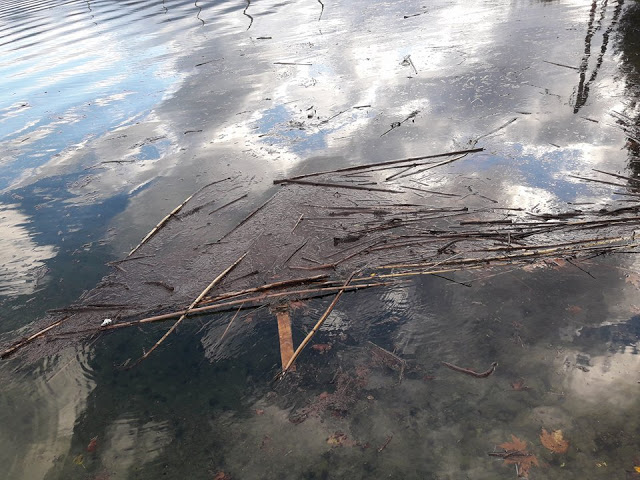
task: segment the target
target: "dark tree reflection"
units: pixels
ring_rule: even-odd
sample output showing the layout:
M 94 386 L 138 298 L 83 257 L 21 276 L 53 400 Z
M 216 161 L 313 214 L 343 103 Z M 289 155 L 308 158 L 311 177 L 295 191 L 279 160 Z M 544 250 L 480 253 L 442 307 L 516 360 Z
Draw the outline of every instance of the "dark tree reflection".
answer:
M 625 111 L 616 115 L 617 124 L 627 133 L 630 166 L 635 176 L 640 175 L 640 3 L 636 0 L 627 6 L 620 21 L 617 49 L 621 59 L 621 68 L 626 84 L 626 104 Z
M 572 100 L 574 108 L 574 113 L 578 113 L 581 108 L 585 105 L 588 99 L 592 83 L 596 80 L 604 59 L 609 43 L 611 34 L 618 22 L 621 14 L 623 10 L 624 0 L 618 0 L 610 5 L 608 0 L 604 0 L 600 4 L 595 0 L 593 0 L 591 7 L 588 25 L 584 43 L 584 51 L 579 70 L 579 83 Z M 595 64 L 589 74 L 589 64 L 592 53 L 592 45 L 594 37 L 597 31 L 602 31 L 601 45 L 597 55 Z M 610 8 L 613 10 L 609 21 L 607 21 L 607 15 Z

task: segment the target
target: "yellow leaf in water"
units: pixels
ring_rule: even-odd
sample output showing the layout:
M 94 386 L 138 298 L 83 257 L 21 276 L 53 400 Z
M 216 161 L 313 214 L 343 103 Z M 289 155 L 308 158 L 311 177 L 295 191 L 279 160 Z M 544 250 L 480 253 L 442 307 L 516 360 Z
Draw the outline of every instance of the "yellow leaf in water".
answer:
M 348 439 L 347 435 L 341 432 L 337 432 L 328 438 L 326 443 L 332 447 L 347 446 L 351 446 L 354 444 Z
M 84 465 L 84 459 L 82 454 L 80 454 L 73 458 L 74 465 L 75 464 L 84 468 L 86 468 Z
M 543 428 L 540 437 L 541 442 L 545 448 L 555 453 L 566 453 L 569 447 L 569 443 L 563 437 L 562 430 L 555 430 L 550 433 Z
M 640 473 L 640 466 L 634 466 L 634 470 L 638 473 Z

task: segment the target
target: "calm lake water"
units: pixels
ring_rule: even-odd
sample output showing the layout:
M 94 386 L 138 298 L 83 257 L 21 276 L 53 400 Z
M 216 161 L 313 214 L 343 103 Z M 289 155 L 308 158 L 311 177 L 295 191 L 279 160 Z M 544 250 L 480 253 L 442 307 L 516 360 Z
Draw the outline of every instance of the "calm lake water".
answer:
M 247 178 L 244 188 L 259 197 L 272 193 L 272 179 L 301 172 L 483 146 L 487 153 L 481 162 L 457 164 L 451 171 L 460 187 L 489 202 L 521 207 L 533 212 L 562 211 L 579 204 L 605 208 L 621 198 L 620 189 L 576 180 L 599 169 L 635 177 L 639 163 L 636 125 L 640 125 L 640 4 L 633 0 L 368 2 L 297 1 L 45 0 L 36 3 L 0 1 L 0 341 L 9 342 L 49 309 L 69 305 L 110 271 L 105 263 L 123 257 L 165 215 L 201 185 L 233 175 Z M 289 478 L 516 479 L 516 465 L 487 454 L 516 435 L 537 458 L 529 479 L 640 479 L 640 340 L 639 265 L 632 254 L 588 261 L 588 272 L 568 265 L 456 274 L 469 288 L 433 277 L 375 293 L 345 294 L 316 341 L 332 347 L 327 353 L 310 349 L 300 358 L 298 376 L 278 384 L 271 383 L 279 368 L 276 323 L 266 310 L 247 317 L 222 349 L 212 349 L 211 333 L 189 324 L 135 370 L 123 371 L 117 367 L 155 341 L 157 335 L 143 331 L 115 333 L 21 369 L 19 360 L 0 363 L 0 463 L 8 479 L 219 479 Z M 318 299 L 294 313 L 294 339 L 298 342 L 328 304 Z M 375 361 L 370 342 L 396 352 L 410 367 L 401 383 L 397 372 Z M 498 361 L 495 375 L 479 380 L 444 369 L 441 360 L 482 370 Z M 560 431 L 570 446 L 566 453 L 552 453 L 540 443 L 541 429 Z M 229 214 L 229 225 L 257 206 L 242 204 Z

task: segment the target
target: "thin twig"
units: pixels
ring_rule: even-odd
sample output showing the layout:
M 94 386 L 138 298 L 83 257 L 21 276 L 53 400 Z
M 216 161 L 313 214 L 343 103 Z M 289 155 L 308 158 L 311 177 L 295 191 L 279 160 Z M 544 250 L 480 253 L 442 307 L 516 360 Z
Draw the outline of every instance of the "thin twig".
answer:
M 267 200 L 261 205 L 244 218 L 243 220 L 232 229 L 220 238 L 216 243 L 220 242 L 226 238 L 251 219 L 255 215 L 274 199 L 277 194 L 277 191 Z
M 393 434 L 389 435 L 386 440 L 382 446 L 377 449 L 378 453 L 381 453 L 388 445 L 392 439 L 393 438 Z
M 230 321 L 220 338 L 216 344 L 213 349 L 215 351 L 222 343 L 222 342 L 233 323 L 242 309 L 243 304 L 242 303 Z
M 391 193 L 403 193 L 403 192 L 395 190 L 370 187 L 365 187 L 361 186 L 340 184 L 336 183 L 320 182 L 316 182 L 303 180 L 291 179 L 286 179 L 282 180 L 274 181 L 274 183 L 281 184 L 289 183 L 305 185 L 325 187 L 334 188 L 339 188 L 356 190 L 373 191 Z
M 221 210 L 226 207 L 231 205 L 239 201 L 248 196 L 248 194 L 245 194 L 235 199 L 230 201 L 223 205 L 215 209 L 208 213 L 208 215 L 211 215 Z
M 493 362 L 488 370 L 480 373 L 475 371 L 457 366 L 447 362 L 442 362 L 442 364 L 451 369 L 458 372 L 463 373 L 476 378 L 485 378 L 491 375 L 495 370 L 498 364 L 497 362 Z
M 301 214 L 291 231 L 290 234 L 294 234 L 293 233 L 303 219 L 304 218 L 304 214 Z
M 289 255 L 282 265 L 286 265 L 292 257 L 302 249 L 307 244 L 309 240 L 307 239 Z

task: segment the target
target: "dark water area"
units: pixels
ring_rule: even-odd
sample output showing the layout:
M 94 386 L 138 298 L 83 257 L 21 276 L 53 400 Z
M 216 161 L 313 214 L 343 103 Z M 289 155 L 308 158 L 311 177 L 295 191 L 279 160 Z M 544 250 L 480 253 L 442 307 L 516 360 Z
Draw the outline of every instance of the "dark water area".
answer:
M 471 162 L 454 163 L 439 179 L 482 203 L 518 207 L 536 214 L 577 207 L 605 208 L 625 199 L 633 205 L 640 173 L 640 4 L 635 1 L 465 1 L 409 2 L 89 0 L 81 1 L 0 2 L 0 341 L 12 340 L 49 309 L 69 305 L 110 271 L 107 262 L 124 257 L 162 217 L 204 184 L 226 177 L 240 177 L 248 199 L 229 209 L 219 230 L 234 224 L 276 190 L 271 181 L 288 175 L 480 146 L 486 149 Z M 304 351 L 295 376 L 273 383 L 280 366 L 276 322 L 266 309 L 242 316 L 224 343 L 217 342 L 231 316 L 203 317 L 189 323 L 136 369 L 125 371 L 120 366 L 154 343 L 166 326 L 102 336 L 25 368 L 18 359 L 0 363 L 0 464 L 9 479 L 71 479 L 224 478 L 355 478 L 504 479 L 525 475 L 506 459 L 487 455 L 516 435 L 536 459 L 528 474 L 530 479 L 640 479 L 639 269 L 634 253 L 590 260 L 577 267 L 562 261 L 544 266 L 456 273 L 449 278 L 472 287 L 429 276 L 392 289 L 345 294 L 314 342 L 331 348 Z M 313 300 L 294 311 L 294 343 L 301 342 L 329 301 Z M 540 442 L 541 429 L 562 432 L 570 447 L 565 453 L 553 453 Z M 574 176 L 600 177 L 593 168 L 633 178 L 619 187 L 581 181 Z M 482 380 L 444 368 L 442 360 L 481 371 L 497 361 L 496 373 Z M 408 362 L 402 382 L 395 366 L 376 358 L 376 344 Z

